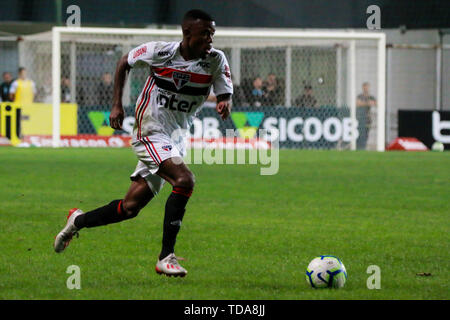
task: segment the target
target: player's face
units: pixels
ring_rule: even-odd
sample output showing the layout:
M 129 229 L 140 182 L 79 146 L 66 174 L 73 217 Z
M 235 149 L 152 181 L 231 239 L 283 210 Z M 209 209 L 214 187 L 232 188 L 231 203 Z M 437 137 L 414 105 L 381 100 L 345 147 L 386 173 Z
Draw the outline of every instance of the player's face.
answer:
M 363 84 L 363 91 L 364 93 L 368 93 L 369 91 L 369 85 L 365 84 L 364 86 Z
M 215 23 L 210 21 L 197 20 L 191 24 L 190 29 L 190 33 L 188 41 L 189 47 L 192 52 L 198 57 L 203 57 L 207 55 L 210 51 L 212 47 L 213 38 L 215 31 Z

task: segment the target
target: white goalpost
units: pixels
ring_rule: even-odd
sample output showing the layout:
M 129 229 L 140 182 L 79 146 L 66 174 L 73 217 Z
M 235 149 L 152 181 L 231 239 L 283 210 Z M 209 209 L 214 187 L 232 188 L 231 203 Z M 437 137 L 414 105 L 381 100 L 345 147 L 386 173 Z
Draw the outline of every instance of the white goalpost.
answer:
M 356 122 L 357 112 L 356 99 L 362 83 L 369 81 L 376 97 L 376 109 L 371 111 L 375 116 L 368 125 L 374 132 L 368 134 L 366 150 L 385 151 L 385 100 L 386 86 L 385 71 L 386 59 L 385 55 L 386 41 L 385 34 L 380 32 L 286 30 L 264 29 L 218 29 L 214 37 L 214 47 L 223 50 L 227 56 L 235 84 L 240 85 L 257 74 L 266 75 L 274 70 L 279 70 L 277 75 L 283 87 L 280 105 L 288 109 L 294 107 L 294 99 L 301 91 L 304 85 L 313 83 L 314 91 L 320 105 L 347 108 L 351 119 Z M 89 67 L 100 70 L 99 64 L 103 64 L 102 59 L 108 59 L 109 72 L 114 73 L 114 68 L 117 58 L 132 48 L 142 43 L 155 40 L 166 41 L 181 41 L 181 29 L 152 29 L 53 27 L 51 34 L 51 66 L 30 66 L 36 72 L 45 72 L 51 67 L 53 117 L 52 136 L 53 147 L 60 147 L 60 121 L 61 79 L 64 73 L 71 81 L 72 94 L 74 101 L 78 96 L 83 81 L 89 81 Z M 49 41 L 48 36 L 25 39 L 25 45 L 33 46 L 33 41 Z M 127 83 L 125 102 L 133 104 L 132 88 Z M 357 137 L 353 136 L 347 149 L 357 150 Z M 91 99 L 87 93 L 85 99 Z M 80 75 L 81 71 L 87 74 Z

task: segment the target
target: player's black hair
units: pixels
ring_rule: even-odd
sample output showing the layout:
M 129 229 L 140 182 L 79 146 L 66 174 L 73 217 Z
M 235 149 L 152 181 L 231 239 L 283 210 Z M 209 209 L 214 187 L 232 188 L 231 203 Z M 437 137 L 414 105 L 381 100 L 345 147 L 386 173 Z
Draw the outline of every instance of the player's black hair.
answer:
M 196 20 L 198 19 L 206 21 L 214 21 L 213 17 L 204 11 L 199 9 L 192 9 L 185 13 L 184 17 L 183 18 L 183 22 L 185 22 L 191 20 Z

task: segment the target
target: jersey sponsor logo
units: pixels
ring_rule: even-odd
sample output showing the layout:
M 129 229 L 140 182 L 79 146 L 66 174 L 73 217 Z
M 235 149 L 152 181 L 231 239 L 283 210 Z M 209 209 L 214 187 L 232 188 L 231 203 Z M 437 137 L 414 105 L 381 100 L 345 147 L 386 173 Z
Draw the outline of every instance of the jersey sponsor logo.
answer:
M 208 69 L 206 68 L 210 68 L 210 63 L 205 61 L 201 61 L 197 63 L 199 64 L 198 65 L 203 68 Z
M 178 72 L 174 71 L 172 74 L 172 79 L 178 91 L 180 89 L 187 84 L 190 80 L 191 76 L 190 74 Z
M 170 110 L 183 112 L 187 113 L 191 112 L 193 106 L 197 104 L 197 102 L 195 101 L 191 102 L 183 100 L 179 99 L 181 100 L 176 99 L 176 95 L 165 95 L 161 93 L 159 93 L 157 97 L 157 103 L 165 108 L 169 109 Z
M 156 54 L 160 57 L 167 56 L 171 54 L 171 51 L 160 51 Z
M 134 59 L 139 56 L 147 52 L 147 46 L 144 46 L 140 48 L 135 51 L 133 55 L 133 59 Z

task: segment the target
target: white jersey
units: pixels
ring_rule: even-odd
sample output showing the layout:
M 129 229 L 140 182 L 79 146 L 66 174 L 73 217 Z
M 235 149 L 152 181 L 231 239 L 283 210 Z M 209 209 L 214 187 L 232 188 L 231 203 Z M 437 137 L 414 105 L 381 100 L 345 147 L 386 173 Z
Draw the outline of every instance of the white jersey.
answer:
M 132 67 L 150 67 L 150 74 L 146 81 L 142 91 L 136 102 L 135 115 L 136 120 L 133 132 L 133 140 L 141 140 L 143 137 L 157 133 L 162 133 L 171 136 L 175 130 L 188 129 L 192 122 L 193 115 L 198 112 L 209 95 L 212 85 L 215 95 L 232 94 L 233 90 L 229 66 L 226 57 L 222 51 L 214 49 L 203 58 L 186 61 L 180 54 L 180 42 L 148 42 L 130 51 L 128 57 L 128 64 Z

